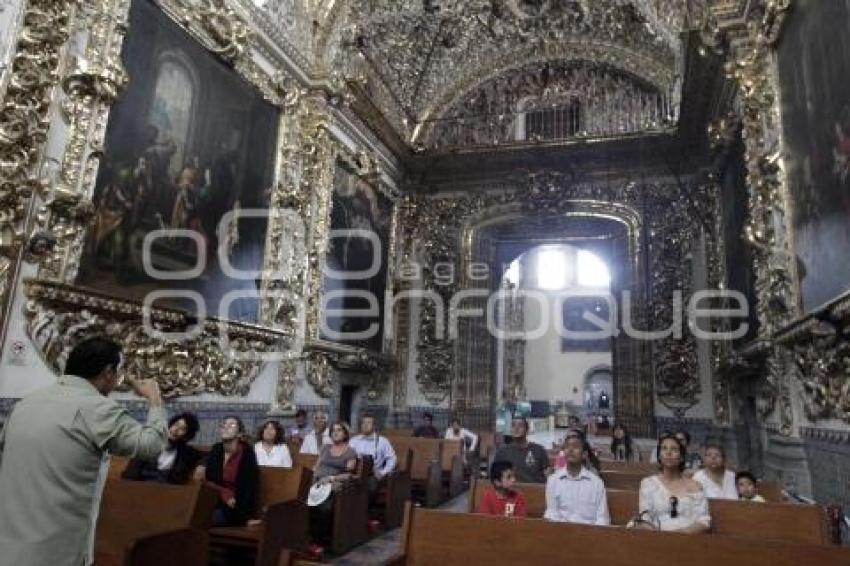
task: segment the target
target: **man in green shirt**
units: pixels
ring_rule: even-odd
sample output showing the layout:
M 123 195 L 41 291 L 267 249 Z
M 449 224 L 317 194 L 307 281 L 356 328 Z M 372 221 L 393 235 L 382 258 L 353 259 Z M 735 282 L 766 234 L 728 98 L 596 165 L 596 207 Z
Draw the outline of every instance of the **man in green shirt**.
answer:
M 131 383 L 135 392 L 149 401 L 150 407 L 146 426 L 135 421 L 121 405 L 107 396 L 120 382 L 121 348 L 106 338 L 95 337 L 81 342 L 70 353 L 63 376 L 53 385 L 33 393 L 19 400 L 0 433 L 0 566 L 81 566 L 93 562 L 94 530 L 111 454 L 155 460 L 165 446 L 167 437 L 164 411 L 158 385 L 153 379 Z
M 528 441 L 527 437 L 529 425 L 525 416 L 514 416 L 512 422 L 512 435 L 511 442 L 498 449 L 493 461 L 506 461 L 512 464 L 517 481 L 523 483 L 547 483 L 548 454 L 542 446 Z

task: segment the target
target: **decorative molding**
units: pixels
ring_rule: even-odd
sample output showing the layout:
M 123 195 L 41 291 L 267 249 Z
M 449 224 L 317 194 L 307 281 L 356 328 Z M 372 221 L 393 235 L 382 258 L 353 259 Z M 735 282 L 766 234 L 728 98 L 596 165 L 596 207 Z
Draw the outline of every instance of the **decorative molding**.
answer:
M 59 0 L 27 0 L 22 10 L 20 33 L 16 42 L 9 69 L 3 73 L 5 90 L 2 94 L 2 109 L 0 113 L 0 340 L 3 336 L 22 247 L 27 240 L 27 217 L 34 195 L 45 192 L 46 184 L 37 170 L 45 147 L 50 120 L 49 115 L 52 93 L 59 80 L 62 47 L 70 35 L 70 23 L 73 17 L 72 3 Z
M 800 435 L 804 438 L 816 441 L 839 445 L 850 444 L 850 430 L 845 429 L 841 430 L 809 427 L 800 427 Z
M 155 376 L 166 398 L 211 392 L 226 395 L 244 395 L 262 367 L 265 354 L 283 351 L 286 336 L 258 326 L 211 319 L 196 323 L 182 311 L 154 308 L 147 310 L 138 302 L 112 298 L 102 294 L 51 281 L 30 280 L 25 283 L 25 291 L 28 299 L 25 310 L 27 332 L 48 366 L 58 373 L 73 345 L 83 338 L 94 335 L 108 336 L 122 345 L 125 359 L 124 370 L 129 377 L 144 378 Z M 166 336 L 174 332 L 175 338 Z
M 759 4 L 763 9 L 757 11 L 761 18 L 751 24 L 749 42 L 733 46 L 732 58 L 726 67 L 727 75 L 736 82 L 739 88 L 743 133 L 746 149 L 749 218 L 744 235 L 751 247 L 755 277 L 756 313 L 759 325 L 758 341 L 771 341 L 776 334 L 791 323 L 796 313 L 797 293 L 794 283 L 795 277 L 785 223 L 788 216 L 785 204 L 778 99 L 778 88 L 775 82 L 772 60 L 772 49 L 781 32 L 783 21 L 792 4 L 792 0 L 763 0 Z M 789 380 L 793 374 L 793 363 L 783 348 L 770 348 L 771 353 L 765 362 L 765 375 L 759 401 L 760 412 L 765 419 L 777 407 L 779 422 L 776 429 L 783 435 L 792 435 L 794 423 Z
M 447 306 L 455 292 L 463 287 L 457 281 L 444 285 L 436 285 L 432 266 L 444 262 L 455 267 L 455 273 L 464 273 L 464 262 L 473 261 L 472 248 L 476 226 L 486 220 L 515 217 L 550 218 L 567 215 L 589 217 L 600 216 L 617 220 L 628 227 L 629 240 L 627 248 L 635 272 L 632 278 L 636 303 L 642 302 L 641 280 L 636 267 L 642 260 L 638 239 L 642 233 L 644 221 L 650 223 L 653 284 L 664 289 L 692 288 L 690 272 L 679 264 L 696 232 L 690 213 L 693 206 L 706 206 L 701 199 L 694 205 L 677 185 L 639 185 L 631 183 L 597 185 L 574 183 L 568 176 L 549 171 L 531 174 L 519 173 L 507 183 L 505 191 L 489 191 L 482 188 L 464 195 L 442 196 L 407 196 L 401 206 L 401 221 L 405 241 L 419 242 L 417 252 L 424 268 L 423 289 L 438 294 Z M 435 338 L 439 314 L 432 300 L 424 300 L 420 309 L 419 366 L 416 380 L 423 395 L 435 405 L 449 397 L 453 380 L 460 379 L 456 358 L 458 350 L 451 340 Z M 656 349 L 655 366 L 668 368 L 658 383 L 667 403 L 691 406 L 699 393 L 699 378 L 696 369 L 696 353 L 694 340 L 683 340 L 674 351 L 666 346 Z M 651 375 L 650 360 L 636 351 L 635 380 Z M 634 325 L 644 329 L 649 316 L 638 304 Z M 681 251 L 665 256 L 664 241 Z M 716 191 L 706 191 L 704 197 L 706 203 L 717 198 Z M 653 322 L 666 315 L 659 311 L 654 314 Z M 646 219 L 636 210 L 646 210 Z

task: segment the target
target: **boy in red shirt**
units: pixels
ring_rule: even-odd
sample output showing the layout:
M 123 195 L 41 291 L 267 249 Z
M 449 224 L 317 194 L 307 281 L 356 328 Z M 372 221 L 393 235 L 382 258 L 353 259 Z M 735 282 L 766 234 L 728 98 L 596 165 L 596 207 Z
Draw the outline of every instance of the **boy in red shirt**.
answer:
M 506 461 L 496 461 L 491 465 L 490 478 L 494 487 L 485 491 L 478 513 L 507 517 L 527 517 L 525 498 L 522 494 L 511 489 L 516 481 L 512 464 Z

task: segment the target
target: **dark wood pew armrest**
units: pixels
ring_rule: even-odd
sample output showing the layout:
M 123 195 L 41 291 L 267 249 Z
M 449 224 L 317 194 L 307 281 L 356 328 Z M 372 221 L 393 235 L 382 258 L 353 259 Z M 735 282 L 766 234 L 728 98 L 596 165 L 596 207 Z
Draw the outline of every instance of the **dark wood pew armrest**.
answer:
M 405 502 L 411 499 L 412 481 L 408 470 L 396 470 L 387 476 L 386 489 L 385 514 L 385 524 L 386 528 L 394 528 L 400 526 L 402 522 Z
M 391 557 L 386 563 L 385 561 L 385 566 L 404 566 L 407 562 L 407 556 L 405 552 L 401 552 Z
M 259 544 L 258 551 L 257 566 L 276 566 L 278 558 L 283 551 L 288 551 L 293 558 L 308 552 L 310 543 L 309 520 L 309 509 L 305 503 L 295 500 L 291 500 L 270 505 L 267 509 L 262 528 L 262 534 Z
M 464 482 L 464 470 L 463 457 L 460 455 L 456 455 L 452 457 L 452 465 L 449 474 L 449 496 L 453 498 L 460 494 L 463 490 Z

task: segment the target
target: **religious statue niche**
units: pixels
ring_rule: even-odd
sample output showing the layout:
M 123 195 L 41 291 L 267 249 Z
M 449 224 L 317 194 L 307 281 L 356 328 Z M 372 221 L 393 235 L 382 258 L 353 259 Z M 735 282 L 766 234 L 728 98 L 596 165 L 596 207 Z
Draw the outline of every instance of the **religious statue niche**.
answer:
M 386 287 L 388 252 L 393 202 L 377 189 L 377 181 L 357 174 L 349 164 L 339 160 L 335 169 L 330 226 L 330 239 L 324 274 L 322 290 L 324 298 L 320 338 L 366 348 L 376 352 L 381 351 L 384 296 Z
M 819 1 L 815 0 L 798 0 L 780 39 L 778 65 L 782 105 L 782 118 L 787 159 L 788 184 L 792 202 L 794 242 L 804 310 L 809 312 L 830 301 L 850 288 L 850 264 L 846 259 L 850 253 L 850 84 L 847 79 L 850 74 L 850 37 L 846 32 L 850 16 L 850 0 Z
M 77 283 L 109 294 L 142 300 L 152 292 L 162 292 L 156 306 L 171 306 L 247 322 L 256 321 L 258 314 L 258 280 L 262 264 L 267 221 L 249 209 L 267 210 L 273 177 L 278 111 L 251 85 L 204 48 L 149 1 L 139 0 L 132 3 L 127 36 L 121 56 L 131 82 L 114 107 L 107 127 L 105 150 L 92 198 L 97 212 L 85 242 Z

